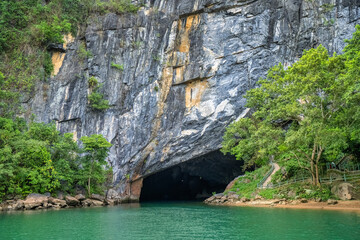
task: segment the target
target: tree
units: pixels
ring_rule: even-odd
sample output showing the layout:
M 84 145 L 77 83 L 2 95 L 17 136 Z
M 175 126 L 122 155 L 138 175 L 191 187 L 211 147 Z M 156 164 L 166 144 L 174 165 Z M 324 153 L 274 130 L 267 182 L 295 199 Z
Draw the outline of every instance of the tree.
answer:
M 296 161 L 299 167 L 305 169 L 311 174 L 314 185 L 319 185 L 319 166 L 322 161 L 335 161 L 344 155 L 354 141 L 359 142 L 360 112 L 359 98 L 360 54 L 354 43 L 360 42 L 356 40 L 350 40 L 345 52 L 344 56 L 334 55 L 330 57 L 327 51 L 323 46 L 305 51 L 303 57 L 286 70 L 281 63 L 269 70 L 266 78 L 258 82 L 260 86 L 247 92 L 246 96 L 247 106 L 255 110 L 250 119 L 243 119 L 230 125 L 227 129 L 224 138 L 222 151 L 225 153 L 229 152 L 249 164 L 263 161 L 271 156 L 281 159 Z M 360 35 L 358 26 L 354 38 Z
M 86 154 L 83 158 L 82 164 L 83 168 L 84 174 L 87 180 L 87 184 L 88 194 L 89 196 L 91 193 L 91 186 L 92 184 L 95 188 L 97 184 L 100 184 L 105 181 L 105 172 L 106 172 L 104 168 L 107 164 L 106 159 L 109 149 L 112 145 L 101 135 L 95 134 L 89 137 L 85 136 L 80 139 L 84 144 L 84 149 Z

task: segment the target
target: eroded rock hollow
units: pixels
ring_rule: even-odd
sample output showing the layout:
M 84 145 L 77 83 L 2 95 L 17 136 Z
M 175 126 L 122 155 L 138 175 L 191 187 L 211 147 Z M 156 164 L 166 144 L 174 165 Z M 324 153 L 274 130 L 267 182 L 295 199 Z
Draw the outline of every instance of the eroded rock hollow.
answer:
M 223 192 L 228 183 L 233 179 L 241 174 L 242 174 L 242 162 L 235 159 L 235 157 L 228 155 L 224 156 L 220 151 L 215 151 L 202 156 L 185 162 L 153 174 L 145 178 L 144 177 L 140 200 L 140 201 L 169 200 L 203 200 L 208 197 L 209 197 L 215 192 Z
M 82 136 L 97 133 L 102 134 L 113 144 L 108 160 L 114 171 L 114 188 L 119 194 L 140 196 L 142 179 L 156 172 L 190 161 L 220 148 L 225 126 L 246 114 L 244 94 L 247 90 L 253 88 L 260 77 L 264 77 L 270 67 L 280 62 L 288 66 L 302 55 L 303 50 L 322 44 L 331 52 L 340 52 L 344 45 L 343 40 L 351 37 L 360 16 L 359 0 L 323 0 L 319 1 L 287 0 L 147 0 L 144 7 L 136 14 L 125 13 L 120 15 L 109 13 L 105 15 L 93 15 L 75 37 L 67 36 L 64 48 L 60 51 L 53 49 L 54 74 L 48 83 L 42 83 L 37 86 L 36 94 L 23 105 L 29 114 L 34 112 L 40 121 L 48 122 L 55 121 L 60 132 L 73 132 L 76 140 Z M 102 86 L 99 90 L 112 106 L 102 112 L 91 108 L 88 102 L 89 87 L 88 80 L 93 75 Z M 88 51 L 87 58 L 82 58 L 79 54 L 81 47 Z M 323 4 L 334 5 L 325 11 Z M 204 169 L 211 171 L 210 167 L 204 164 Z M 116 68 L 114 64 L 122 66 L 123 70 Z

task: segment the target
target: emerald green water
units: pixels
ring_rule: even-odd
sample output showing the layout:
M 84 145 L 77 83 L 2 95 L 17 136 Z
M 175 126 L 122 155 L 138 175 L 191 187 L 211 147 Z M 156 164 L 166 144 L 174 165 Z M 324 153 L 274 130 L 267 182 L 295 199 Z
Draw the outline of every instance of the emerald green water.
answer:
M 200 203 L 146 203 L 146 204 L 84 209 L 67 209 L 63 210 L 14 212 L 0 214 L 0 240 L 17 239 L 109 239 L 145 239 L 165 239 L 169 240 L 176 239 L 303 239 L 360 239 L 360 214 L 353 212 L 345 212 L 318 210 L 305 210 L 235 207 L 217 207 L 207 206 Z

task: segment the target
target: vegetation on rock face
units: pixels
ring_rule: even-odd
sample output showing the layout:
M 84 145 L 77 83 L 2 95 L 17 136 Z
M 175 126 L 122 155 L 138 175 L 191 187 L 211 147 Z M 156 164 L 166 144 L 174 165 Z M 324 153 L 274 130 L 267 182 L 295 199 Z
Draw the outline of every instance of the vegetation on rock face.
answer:
M 246 95 L 247 105 L 254 111 L 251 117 L 242 119 L 230 125 L 227 129 L 224 138 L 222 152 L 231 153 L 246 163 L 245 167 L 255 165 L 265 165 L 271 156 L 286 166 L 296 167 L 295 171 L 305 169 L 312 177 L 313 185 L 319 185 L 319 170 L 325 162 L 336 162 L 347 156 L 359 156 L 358 147 L 360 143 L 360 90 L 359 85 L 360 71 L 360 29 L 358 25 L 352 39 L 348 41 L 343 55 L 337 55 L 329 56 L 327 50 L 321 44 L 318 48 L 305 51 L 303 57 L 286 70 L 282 63 L 270 69 L 266 78 L 259 81 L 259 87 L 248 91 Z
M 105 110 L 109 108 L 110 107 L 109 102 L 108 100 L 104 99 L 104 95 L 98 92 L 100 87 L 102 86 L 102 84 L 98 85 L 98 80 L 93 76 L 91 77 L 90 77 L 88 81 L 91 92 L 88 96 L 89 101 L 91 108 L 95 109 L 96 110 Z
M 111 65 L 111 67 L 115 68 L 121 71 L 125 70 L 124 69 L 124 66 L 119 64 L 117 64 L 112 62 Z
M 112 0 L 108 1 L 94 0 L 53 0 L 49 1 L 37 0 L 24 0 L 20 1 L 6 0 L 1 0 L 0 5 L 0 71 L 2 74 L 0 77 L 0 116 L 5 116 L 9 111 L 14 112 L 20 112 L 19 104 L 21 95 L 30 94 L 34 87 L 37 81 L 44 81 L 50 76 L 53 69 L 49 48 L 50 44 L 62 44 L 64 35 L 70 33 L 75 37 L 78 27 L 87 22 L 87 18 L 92 14 L 104 14 L 108 12 L 125 13 L 125 12 L 136 13 L 141 5 L 132 4 L 130 0 Z M 86 51 L 85 47 L 82 44 L 78 50 L 79 58 L 83 60 L 91 56 L 90 52 Z M 98 98 L 94 95 L 93 99 Z

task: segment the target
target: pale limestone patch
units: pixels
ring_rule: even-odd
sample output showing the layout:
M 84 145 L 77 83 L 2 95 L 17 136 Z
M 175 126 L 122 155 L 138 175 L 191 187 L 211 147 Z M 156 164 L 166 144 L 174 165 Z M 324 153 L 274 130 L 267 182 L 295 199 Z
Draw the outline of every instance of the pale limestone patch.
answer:
M 186 136 L 187 136 L 198 133 L 200 131 L 193 129 L 187 129 L 189 130 L 185 130 L 181 132 L 181 135 Z

